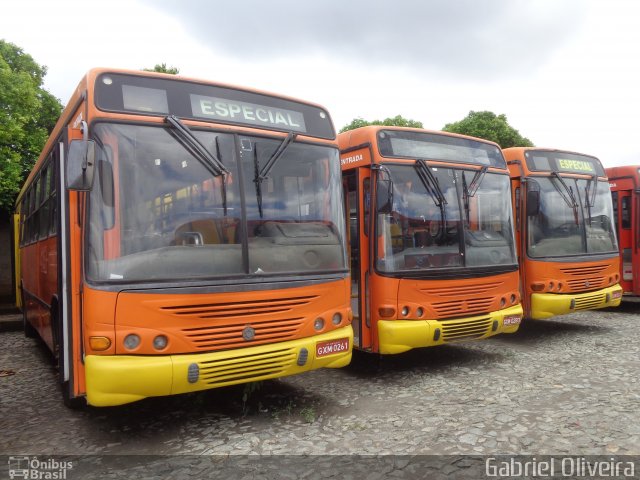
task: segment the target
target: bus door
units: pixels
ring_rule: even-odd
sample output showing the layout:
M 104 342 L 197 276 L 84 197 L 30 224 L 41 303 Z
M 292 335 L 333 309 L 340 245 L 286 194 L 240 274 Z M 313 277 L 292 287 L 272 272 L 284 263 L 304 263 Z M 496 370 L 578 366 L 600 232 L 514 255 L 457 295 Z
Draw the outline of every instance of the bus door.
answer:
M 369 232 L 371 196 L 371 183 L 370 168 L 355 168 L 344 173 L 345 185 L 345 194 L 348 209 L 347 216 L 349 224 L 349 252 L 351 275 L 351 306 L 354 317 L 352 324 L 354 332 L 354 345 L 365 350 L 371 347 L 371 333 L 368 280 L 369 276 Z
M 632 222 L 632 208 L 633 190 L 616 190 L 612 195 L 614 210 L 619 238 L 618 237 L 622 266 L 622 277 L 620 282 L 624 292 L 633 292 L 634 288 L 633 279 L 634 279 L 633 264 L 632 260 L 634 252 Z

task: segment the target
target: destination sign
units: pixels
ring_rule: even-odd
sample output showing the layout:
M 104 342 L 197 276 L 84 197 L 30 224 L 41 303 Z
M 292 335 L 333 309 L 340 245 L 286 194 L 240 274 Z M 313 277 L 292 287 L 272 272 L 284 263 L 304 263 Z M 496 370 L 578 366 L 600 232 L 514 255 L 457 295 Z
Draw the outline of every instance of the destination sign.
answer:
M 182 119 L 196 119 L 219 123 L 249 126 L 271 130 L 299 133 L 309 136 L 334 140 L 336 135 L 330 116 L 322 107 L 304 102 L 265 93 L 198 81 L 192 81 L 178 77 L 160 78 L 134 73 L 116 73 L 104 72 L 96 78 L 95 89 L 95 104 L 100 110 L 112 112 L 140 114 L 155 116 L 174 115 Z
M 301 132 L 306 132 L 304 116 L 299 112 L 249 103 L 191 94 L 191 100 L 193 116 L 253 125 L 274 127 Z
M 533 171 L 554 171 L 559 172 L 605 176 L 603 167 L 597 158 L 585 155 L 575 153 L 553 150 L 541 150 L 533 149 L 525 151 L 525 156 L 528 168 Z
M 595 169 L 592 163 L 588 161 L 580 160 L 576 160 L 560 158 L 556 161 L 560 170 L 569 171 L 578 171 L 588 173 L 595 173 Z

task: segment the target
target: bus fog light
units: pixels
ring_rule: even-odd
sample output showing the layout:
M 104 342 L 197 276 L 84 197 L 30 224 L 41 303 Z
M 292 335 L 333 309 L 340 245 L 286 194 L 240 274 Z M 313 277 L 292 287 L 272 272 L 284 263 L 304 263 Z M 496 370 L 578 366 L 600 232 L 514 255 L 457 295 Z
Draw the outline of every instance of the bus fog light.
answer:
M 134 334 L 130 334 L 125 337 L 125 338 L 123 342 L 125 348 L 129 350 L 132 350 L 138 347 L 140 343 L 140 338 L 138 335 Z
M 333 316 L 332 319 L 332 323 L 335 325 L 339 325 L 342 321 L 342 316 L 340 312 L 336 312 Z
M 154 338 L 153 343 L 153 347 L 157 350 L 162 350 L 167 347 L 168 342 L 168 338 L 164 335 L 159 335 Z
M 321 318 L 317 318 L 314 322 L 314 326 L 315 330 L 319 331 L 323 329 L 324 327 L 324 320 Z

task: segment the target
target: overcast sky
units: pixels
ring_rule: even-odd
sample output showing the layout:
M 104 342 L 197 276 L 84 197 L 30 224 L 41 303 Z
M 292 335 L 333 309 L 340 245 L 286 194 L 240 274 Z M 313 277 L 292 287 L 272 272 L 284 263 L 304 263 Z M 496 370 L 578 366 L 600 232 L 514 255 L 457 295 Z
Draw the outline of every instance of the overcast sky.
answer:
M 447 123 L 461 120 L 471 111 L 487 110 L 506 115 L 510 124 L 538 146 L 567 149 L 598 156 L 606 166 L 640 163 L 640 0 L 325 0 L 313 2 L 306 0 L 109 0 L 14 0 L 4 2 L 0 14 L 0 38 L 19 46 L 48 70 L 44 86 L 65 104 L 86 69 L 97 66 L 139 69 L 162 63 L 179 68 L 181 75 L 242 85 L 289 95 L 321 104 L 329 110 L 338 129 L 357 117 L 372 120 L 400 115 L 423 122 L 425 128 L 439 130 Z

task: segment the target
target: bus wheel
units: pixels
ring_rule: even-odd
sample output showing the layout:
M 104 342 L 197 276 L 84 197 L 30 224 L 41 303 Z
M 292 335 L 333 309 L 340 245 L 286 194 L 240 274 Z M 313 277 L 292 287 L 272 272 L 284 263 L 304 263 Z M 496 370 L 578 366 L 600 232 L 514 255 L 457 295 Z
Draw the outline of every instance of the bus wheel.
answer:
M 87 405 L 85 397 L 72 397 L 70 390 L 70 382 L 61 382 L 61 386 L 62 392 L 63 402 L 66 407 L 74 410 L 78 410 L 83 409 Z
M 27 305 L 25 301 L 24 295 L 23 293 L 22 300 L 22 305 L 23 325 L 23 329 L 25 337 L 30 338 L 37 338 L 38 334 L 37 330 L 28 322 L 27 317 Z
M 55 333 L 54 338 L 58 369 L 58 376 L 64 405 L 71 409 L 78 410 L 84 408 L 86 405 L 86 401 L 84 397 L 74 397 L 71 390 L 71 382 L 63 380 L 64 376 L 64 338 L 61 324 L 58 320 L 58 314 L 57 305 L 53 305 L 57 308 L 52 308 L 52 323 Z

